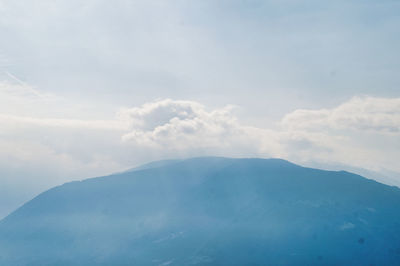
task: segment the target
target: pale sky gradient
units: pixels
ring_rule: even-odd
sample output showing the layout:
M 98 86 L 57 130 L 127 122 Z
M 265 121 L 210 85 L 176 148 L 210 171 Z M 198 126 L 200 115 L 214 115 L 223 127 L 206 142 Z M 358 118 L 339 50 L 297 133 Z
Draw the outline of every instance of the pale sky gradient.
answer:
M 216 0 L 194 1 L 60 0 L 22 1 L 0 0 L 0 218 L 45 189 L 68 181 L 115 172 L 152 160 L 190 156 L 213 155 L 240 157 L 279 157 L 305 165 L 352 170 L 390 184 L 400 184 L 400 88 L 400 1 L 362 1 L 272 0 L 268 1 Z

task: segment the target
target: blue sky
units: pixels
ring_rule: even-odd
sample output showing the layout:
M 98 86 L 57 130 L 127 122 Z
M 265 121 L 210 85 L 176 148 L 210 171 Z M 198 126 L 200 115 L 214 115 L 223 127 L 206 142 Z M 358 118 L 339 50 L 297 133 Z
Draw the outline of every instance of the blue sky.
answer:
M 399 157 L 400 129 L 400 52 L 400 2 L 396 1 L 155 1 L 76 1 L 0 1 L 0 149 L 0 179 L 4 192 L 1 197 L 0 217 L 45 188 L 71 180 L 110 173 L 151 160 L 202 155 L 280 157 L 304 164 L 367 169 L 389 177 L 398 185 L 400 169 L 393 158 Z
M 140 104 L 158 97 L 168 97 L 190 99 L 217 105 L 221 103 L 242 105 L 251 115 L 266 114 L 278 117 L 296 108 L 334 106 L 358 93 L 388 97 L 398 96 L 399 70 L 399 55 L 396 51 L 399 46 L 399 3 L 394 1 L 146 1 L 42 1 L 38 4 L 30 1 L 3 1 L 1 22 L 3 68 L 42 90 L 72 97 L 87 98 L 109 103 L 110 97 L 118 105 Z M 273 107 L 251 111 L 255 101 L 257 106 L 268 105 Z M 282 98 L 288 103 L 282 105 Z

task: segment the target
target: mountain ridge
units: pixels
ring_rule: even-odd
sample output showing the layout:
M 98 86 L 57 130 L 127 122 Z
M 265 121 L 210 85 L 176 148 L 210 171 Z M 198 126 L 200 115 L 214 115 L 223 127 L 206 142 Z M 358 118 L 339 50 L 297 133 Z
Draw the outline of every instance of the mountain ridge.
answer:
M 283 265 L 304 264 L 315 265 L 338 264 L 367 265 L 371 263 L 393 265 L 400 261 L 400 189 L 393 187 L 344 171 L 329 171 L 303 167 L 281 159 L 199 157 L 185 160 L 154 163 L 132 171 L 67 183 L 44 192 L 8 216 L 0 222 L 0 262 L 6 265 L 122 265 L 156 265 L 169 262 L 173 265 L 263 265 L 268 264 Z

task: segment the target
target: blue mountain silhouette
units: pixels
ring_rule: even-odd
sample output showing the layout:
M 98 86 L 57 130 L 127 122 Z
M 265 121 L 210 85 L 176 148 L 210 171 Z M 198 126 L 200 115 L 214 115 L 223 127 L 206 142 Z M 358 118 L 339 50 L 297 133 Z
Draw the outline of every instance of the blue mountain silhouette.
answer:
M 382 184 L 345 171 L 326 171 L 302 167 L 280 159 L 236 159 L 212 157 L 156 162 L 118 174 L 68 183 L 44 192 L 18 209 L 0 222 L 0 265 L 400 265 L 400 189 Z

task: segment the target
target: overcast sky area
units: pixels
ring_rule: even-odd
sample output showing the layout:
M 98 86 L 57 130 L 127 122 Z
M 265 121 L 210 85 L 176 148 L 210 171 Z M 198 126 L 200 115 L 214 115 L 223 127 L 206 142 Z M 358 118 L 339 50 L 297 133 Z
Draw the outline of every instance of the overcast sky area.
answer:
M 81 0 L 58 0 L 22 1 L 0 0 L 0 218 L 44 190 L 69 181 L 113 173 L 153 160 L 211 155 L 234 157 L 278 157 L 304 165 L 334 169 L 352 170 L 392 185 L 400 185 L 400 41 L 400 2 L 387 0 L 344 1 L 234 0 L 175 1 Z

